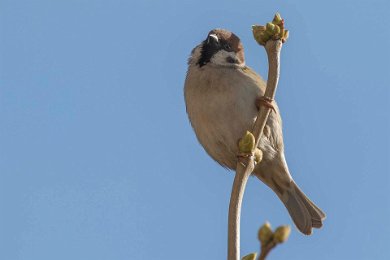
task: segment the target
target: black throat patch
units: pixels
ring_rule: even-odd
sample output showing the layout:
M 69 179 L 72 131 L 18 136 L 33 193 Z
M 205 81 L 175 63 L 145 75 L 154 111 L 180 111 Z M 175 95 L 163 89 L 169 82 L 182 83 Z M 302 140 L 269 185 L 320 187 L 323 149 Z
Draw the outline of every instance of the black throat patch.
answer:
M 202 48 L 200 57 L 197 63 L 198 66 L 201 67 L 209 63 L 214 54 L 218 52 L 221 48 L 219 44 L 208 44 L 207 41 L 206 39 L 202 44 Z

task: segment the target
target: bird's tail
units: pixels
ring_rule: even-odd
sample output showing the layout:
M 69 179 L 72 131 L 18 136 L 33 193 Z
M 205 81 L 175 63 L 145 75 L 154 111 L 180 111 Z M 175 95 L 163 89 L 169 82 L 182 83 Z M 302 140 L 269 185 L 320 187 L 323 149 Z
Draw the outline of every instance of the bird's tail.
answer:
M 306 235 L 310 235 L 312 232 L 312 228 L 321 228 L 323 224 L 322 223 L 326 216 L 324 212 L 311 201 L 300 189 L 296 184 L 292 181 L 289 188 L 284 190 L 280 197 L 282 201 L 287 209 L 293 221 L 299 230 Z
M 270 162 L 265 161 L 260 163 L 255 171 L 255 175 L 275 192 L 283 203 L 288 211 L 295 225 L 303 234 L 310 235 L 313 228 L 321 228 L 323 224 L 323 221 L 326 217 L 325 213 L 308 198 L 295 183 L 290 174 L 283 155 L 281 159 Z

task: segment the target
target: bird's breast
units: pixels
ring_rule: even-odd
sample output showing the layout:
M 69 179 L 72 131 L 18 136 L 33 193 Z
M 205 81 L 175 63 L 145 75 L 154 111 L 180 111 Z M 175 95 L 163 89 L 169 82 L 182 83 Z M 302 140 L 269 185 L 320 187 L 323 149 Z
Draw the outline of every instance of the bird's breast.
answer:
M 211 157 L 221 164 L 230 168 L 235 168 L 236 164 L 237 142 L 247 130 L 251 130 L 257 115 L 257 109 L 255 105 L 256 98 L 264 94 L 254 80 L 238 69 L 233 69 L 229 68 L 225 69 L 220 68 L 207 71 L 207 73 L 201 69 L 189 70 L 185 85 L 185 95 L 187 110 L 191 123 L 200 142 Z

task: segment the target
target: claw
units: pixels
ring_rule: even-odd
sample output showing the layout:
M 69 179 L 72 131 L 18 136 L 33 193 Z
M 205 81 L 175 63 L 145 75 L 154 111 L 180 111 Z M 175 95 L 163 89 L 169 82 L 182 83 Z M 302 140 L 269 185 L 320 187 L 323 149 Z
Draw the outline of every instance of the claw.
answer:
M 259 110 L 261 106 L 265 106 L 265 107 L 269 108 L 275 112 L 276 112 L 274 105 L 273 106 L 274 101 L 273 99 L 263 96 L 259 98 L 256 101 L 256 105 Z

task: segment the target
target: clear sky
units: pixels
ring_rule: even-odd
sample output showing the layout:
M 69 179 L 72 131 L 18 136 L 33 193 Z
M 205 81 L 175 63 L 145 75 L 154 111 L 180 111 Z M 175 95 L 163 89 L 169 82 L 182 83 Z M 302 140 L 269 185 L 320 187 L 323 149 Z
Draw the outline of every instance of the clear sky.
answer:
M 263 75 L 267 73 L 266 52 L 252 40 L 251 24 L 268 22 L 277 10 L 281 13 L 291 34 L 282 52 L 281 77 L 277 97 L 284 121 L 286 156 L 292 174 L 303 190 L 328 214 L 324 226 L 310 237 L 303 236 L 294 227 L 288 242 L 272 252 L 269 259 L 390 259 L 390 164 L 389 88 L 390 84 L 390 5 L 388 1 L 318 1 L 200 0 L 194 1 L 54 0 L 0 0 L 0 260 L 38 260 L 213 259 L 226 259 L 227 211 L 234 174 L 223 169 L 209 158 L 198 143 L 187 119 L 183 95 L 186 61 L 192 48 L 206 37 L 209 30 L 217 27 L 231 30 L 241 37 L 246 49 L 247 64 Z M 256 179 L 251 178 L 245 194 L 242 218 L 242 254 L 258 251 L 257 228 L 268 219 L 274 226 L 292 223 L 285 209 L 273 193 Z

